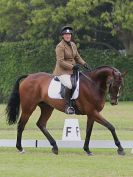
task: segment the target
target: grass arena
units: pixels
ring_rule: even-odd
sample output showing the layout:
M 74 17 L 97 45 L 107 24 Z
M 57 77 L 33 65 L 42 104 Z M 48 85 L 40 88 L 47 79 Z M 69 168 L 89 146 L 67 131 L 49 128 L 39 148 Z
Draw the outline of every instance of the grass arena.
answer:
M 122 157 L 117 155 L 116 149 L 107 149 L 103 148 L 97 149 L 91 149 L 95 156 L 87 156 L 82 148 L 59 148 L 59 156 L 55 155 L 51 152 L 51 148 L 25 148 L 26 153 L 22 154 L 17 153 L 16 148 L 4 147 L 0 147 L 0 176 L 3 177 L 13 176 L 14 177 L 19 177 L 23 176 L 27 177 L 31 176 L 38 177 L 42 176 L 49 177 L 133 177 L 133 168 L 132 164 L 133 154 L 131 154 L 131 149 L 125 149 L 126 155 Z M 133 140 L 133 112 L 132 110 L 133 106 L 133 102 L 119 102 L 118 106 L 112 106 L 107 102 L 103 110 L 102 115 L 114 125 L 117 133 L 121 141 L 124 140 Z M 62 137 L 62 133 L 64 124 L 64 120 L 70 116 L 55 110 L 48 122 L 47 127 L 52 135 L 56 140 L 60 140 Z M 44 137 L 36 126 L 36 122 L 41 111 L 37 108 L 27 123 L 23 136 L 23 140 L 32 139 L 36 139 L 43 140 Z M 7 125 L 5 116 L 4 111 L 6 105 L 0 105 L 0 113 L 1 117 L 0 122 L 0 139 L 16 139 L 16 125 L 11 126 Z M 96 123 L 94 125 L 94 129 L 92 133 L 91 140 L 112 140 L 112 137 L 109 131 L 105 128 Z M 78 118 L 79 122 L 81 135 L 81 139 L 84 140 L 85 138 L 86 120 L 86 116 L 71 116 L 75 118 Z

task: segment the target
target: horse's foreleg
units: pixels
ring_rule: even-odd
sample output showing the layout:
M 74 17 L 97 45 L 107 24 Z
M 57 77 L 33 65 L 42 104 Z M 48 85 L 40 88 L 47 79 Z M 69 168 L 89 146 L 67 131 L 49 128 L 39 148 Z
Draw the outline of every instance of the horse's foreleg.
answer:
M 86 151 L 88 155 L 93 155 L 91 151 L 89 149 L 90 136 L 91 136 L 93 126 L 94 122 L 94 121 L 90 116 L 90 119 L 88 115 L 87 118 L 87 123 L 86 132 L 86 136 L 84 146 L 83 148 L 85 152 Z
M 125 155 L 125 153 L 123 147 L 122 147 L 120 142 L 117 136 L 114 126 L 106 120 L 97 112 L 95 114 L 95 121 L 104 126 L 110 130 L 114 139 L 115 144 L 118 148 L 118 150 L 117 150 L 119 155 Z
M 46 128 L 41 126 L 42 125 L 37 124 L 40 129 L 46 137 L 47 138 L 51 145 L 52 147 L 53 145 L 52 152 L 57 155 L 58 153 L 58 148 L 56 142 L 52 136 L 50 134 Z
M 53 146 L 52 151 L 54 154 L 58 154 L 58 148 L 56 142 L 52 136 L 50 134 L 46 128 L 46 126 L 47 122 L 53 111 L 53 108 L 48 105 L 44 104 L 40 106 L 41 110 L 41 115 L 39 119 L 36 124 L 37 124 L 37 125 L 42 132 L 46 137 L 52 146 Z

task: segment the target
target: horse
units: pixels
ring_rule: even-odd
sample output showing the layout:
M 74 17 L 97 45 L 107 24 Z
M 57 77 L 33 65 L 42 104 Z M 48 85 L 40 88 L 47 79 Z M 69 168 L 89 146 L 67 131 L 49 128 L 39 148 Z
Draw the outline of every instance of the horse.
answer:
M 48 96 L 48 88 L 50 83 L 54 76 L 51 74 L 43 72 L 35 73 L 27 75 L 20 76 L 15 83 L 7 104 L 6 111 L 7 117 L 7 121 L 9 125 L 17 123 L 19 117 L 20 111 L 20 105 L 21 107 L 21 115 L 17 125 L 17 136 L 16 147 L 20 153 L 25 152 L 21 144 L 23 130 L 24 130 L 25 126 L 31 115 L 38 105 L 40 108 L 41 114 L 36 124 L 41 131 L 46 137 L 50 143 L 52 147 L 52 151 L 54 154 L 58 154 L 58 147 L 55 140 L 50 134 L 46 127 L 48 119 L 49 119 L 54 109 L 64 112 L 65 110 L 65 103 L 64 99 L 53 99 Z M 113 67 L 107 66 L 101 66 L 91 71 L 80 71 L 79 77 L 80 81 L 79 88 L 79 95 L 75 102 L 76 106 L 78 110 L 78 114 L 83 115 L 87 115 L 86 135 L 84 144 L 83 149 L 88 155 L 94 155 L 90 150 L 89 145 L 91 134 L 93 128 L 94 122 L 96 122 L 102 125 L 108 129 L 111 133 L 113 137 L 115 145 L 118 147 L 117 151 L 119 155 L 125 155 L 125 152 L 117 136 L 114 126 L 103 117 L 100 113 L 104 107 L 107 93 L 110 97 L 110 102 L 113 106 L 118 104 L 119 93 L 123 84 L 124 72 L 123 74 L 117 69 Z

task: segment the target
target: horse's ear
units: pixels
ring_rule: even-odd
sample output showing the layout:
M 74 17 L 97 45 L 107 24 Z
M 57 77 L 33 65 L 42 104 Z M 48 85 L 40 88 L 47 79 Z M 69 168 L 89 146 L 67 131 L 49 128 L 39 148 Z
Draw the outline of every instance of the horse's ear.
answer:
M 124 76 L 127 75 L 128 71 L 124 71 L 124 73 L 122 73 L 122 77 L 126 77 Z

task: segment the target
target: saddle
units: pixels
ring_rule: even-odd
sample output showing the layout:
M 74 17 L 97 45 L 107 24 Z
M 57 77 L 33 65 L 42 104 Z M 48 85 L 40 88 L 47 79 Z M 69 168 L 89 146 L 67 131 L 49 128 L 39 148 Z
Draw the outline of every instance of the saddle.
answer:
M 63 99 L 64 97 L 65 90 L 65 86 L 61 84 L 61 83 L 57 77 L 56 76 L 51 80 L 48 90 L 48 96 L 53 99 Z M 71 75 L 72 87 L 72 94 L 71 99 L 77 99 L 79 94 L 79 73 L 78 71 L 75 75 L 75 73 Z
M 79 78 L 79 74 L 77 71 L 75 74 L 74 72 L 71 76 L 71 80 L 72 86 L 71 97 L 73 95 L 75 90 L 77 86 L 77 83 Z M 62 83 L 61 85 L 61 87 L 60 94 L 62 98 L 64 98 L 65 92 L 65 87 Z M 59 82 L 61 81 L 57 78 L 59 77 L 54 77 L 54 80 Z

